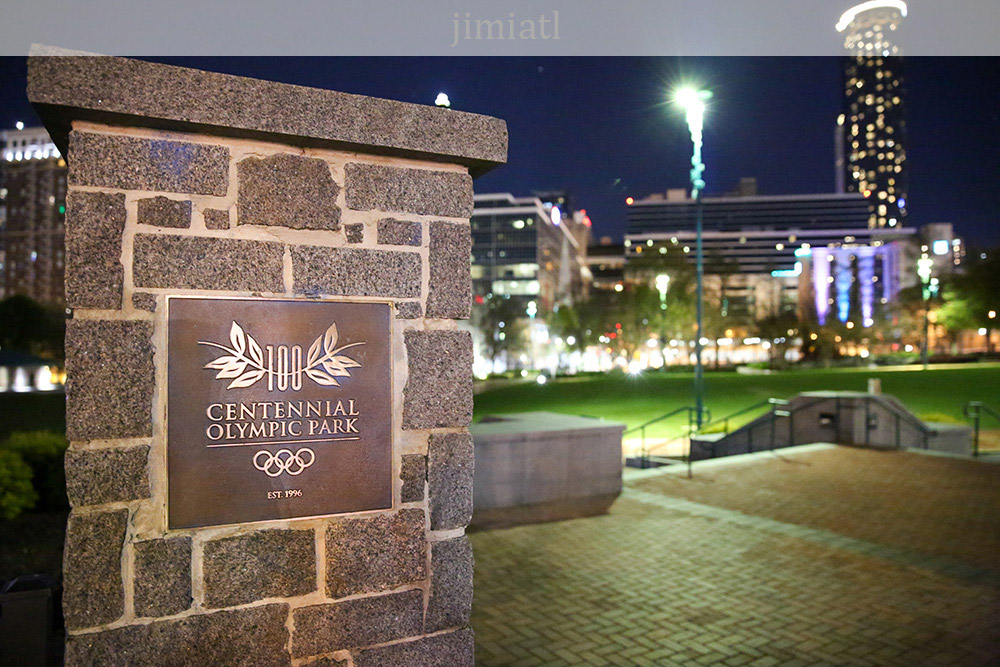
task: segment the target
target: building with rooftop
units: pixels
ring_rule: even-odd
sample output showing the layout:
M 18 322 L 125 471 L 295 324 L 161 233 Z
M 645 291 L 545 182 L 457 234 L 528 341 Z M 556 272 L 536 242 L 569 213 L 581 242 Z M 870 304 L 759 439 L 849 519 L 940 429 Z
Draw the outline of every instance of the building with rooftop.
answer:
M 67 169 L 65 162 L 44 128 L 23 128 L 0 131 L 0 244 L 3 281 L 3 296 L 25 295 L 44 303 L 60 305 L 64 302 L 64 227 Z

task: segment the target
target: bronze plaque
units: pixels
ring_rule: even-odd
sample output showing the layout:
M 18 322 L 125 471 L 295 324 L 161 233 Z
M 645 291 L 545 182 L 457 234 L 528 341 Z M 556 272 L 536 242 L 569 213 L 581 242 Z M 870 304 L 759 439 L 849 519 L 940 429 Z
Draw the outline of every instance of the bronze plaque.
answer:
M 168 297 L 167 404 L 168 526 L 173 529 L 314 516 L 392 508 L 392 490 L 390 305 L 375 303 L 349 303 L 296 300 Z

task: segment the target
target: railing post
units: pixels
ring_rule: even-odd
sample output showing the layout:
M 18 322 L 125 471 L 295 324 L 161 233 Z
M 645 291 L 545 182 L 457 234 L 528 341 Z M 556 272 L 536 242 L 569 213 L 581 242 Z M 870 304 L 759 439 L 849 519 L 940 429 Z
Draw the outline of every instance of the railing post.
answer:
M 980 413 L 977 408 L 974 413 L 974 444 L 973 453 L 974 457 L 978 457 L 979 453 L 980 427 Z

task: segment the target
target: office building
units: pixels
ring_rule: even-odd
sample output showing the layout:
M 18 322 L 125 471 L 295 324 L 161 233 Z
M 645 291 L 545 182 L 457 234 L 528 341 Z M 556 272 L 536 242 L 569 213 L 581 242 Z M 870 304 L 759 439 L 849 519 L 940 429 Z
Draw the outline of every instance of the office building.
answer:
M 907 11 L 906 4 L 900 0 L 872 0 L 853 7 L 843 14 L 836 27 L 844 35 L 844 46 L 849 54 L 844 60 L 844 109 L 837 122 L 837 191 L 861 193 L 873 202 L 869 222 L 870 227 L 895 227 L 903 225 L 907 217 L 906 200 L 908 183 L 907 164 L 907 141 L 903 61 L 894 38 Z
M 832 312 L 842 323 L 852 319 L 865 326 L 873 324 L 875 306 L 895 298 L 903 271 L 900 242 L 916 234 L 911 230 L 869 228 L 872 201 L 859 193 L 791 195 L 759 195 L 746 179 L 739 189 L 743 196 L 702 197 L 706 302 L 741 324 L 786 311 L 825 323 Z M 693 264 L 695 260 L 695 227 L 696 203 L 680 188 L 634 201 L 628 208 L 628 228 L 625 241 L 627 258 L 648 267 L 651 257 L 681 257 Z
M 60 305 L 64 302 L 64 225 L 67 171 L 65 162 L 43 128 L 23 128 L 0 132 L 0 209 L 3 285 L 4 296 L 25 295 L 44 303 Z
M 566 193 L 542 193 L 527 197 L 516 197 L 509 193 L 475 194 L 471 225 L 473 244 L 472 274 L 474 299 L 479 303 L 494 296 L 509 298 L 526 311 L 533 301 L 538 312 L 550 312 L 556 304 L 573 302 L 585 295 L 590 282 L 586 258 L 590 229 L 590 220 L 585 211 L 574 211 Z

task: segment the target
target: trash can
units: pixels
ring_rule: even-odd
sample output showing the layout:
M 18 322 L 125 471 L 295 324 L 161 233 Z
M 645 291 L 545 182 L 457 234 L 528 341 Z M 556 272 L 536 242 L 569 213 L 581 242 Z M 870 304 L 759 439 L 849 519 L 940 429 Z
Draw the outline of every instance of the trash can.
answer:
M 49 640 L 52 630 L 54 593 L 58 585 L 55 579 L 48 575 L 37 574 L 18 577 L 0 585 L 0 667 L 32 667 L 49 664 Z

